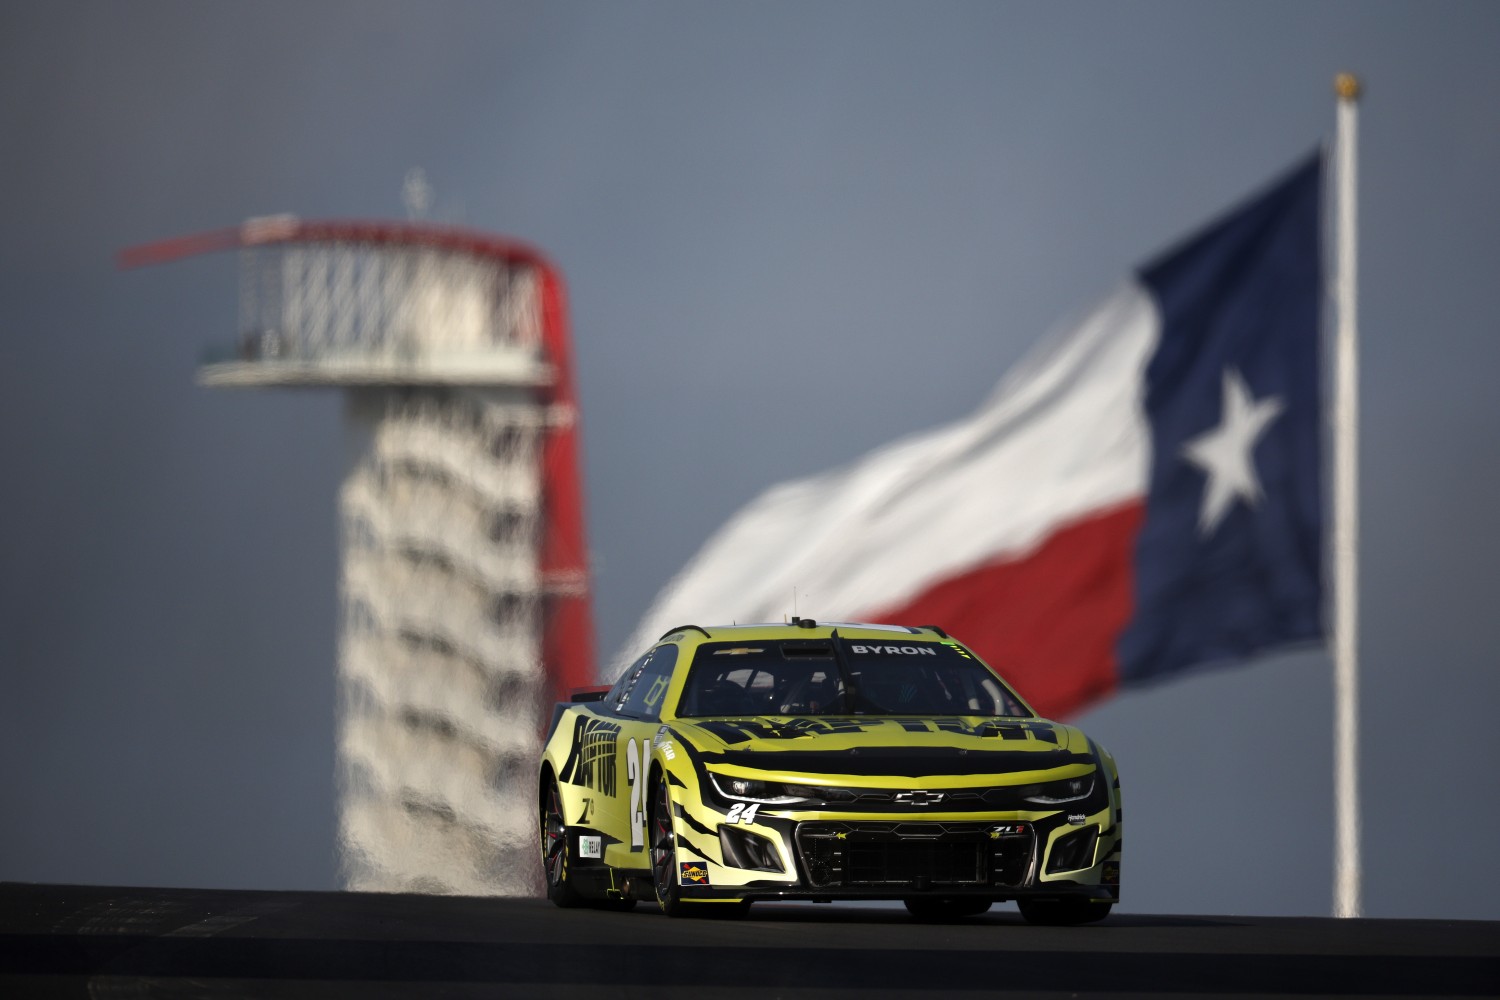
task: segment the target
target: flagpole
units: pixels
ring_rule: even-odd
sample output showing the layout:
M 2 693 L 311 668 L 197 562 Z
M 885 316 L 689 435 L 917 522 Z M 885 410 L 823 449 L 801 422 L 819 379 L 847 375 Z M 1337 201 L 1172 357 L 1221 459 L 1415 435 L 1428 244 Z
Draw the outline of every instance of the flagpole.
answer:
M 1355 76 L 1343 72 L 1336 77 L 1337 111 L 1336 152 L 1337 230 L 1336 315 L 1334 409 L 1334 601 L 1335 799 L 1336 805 L 1334 915 L 1341 918 L 1359 917 L 1362 909 L 1358 781 L 1357 563 L 1358 550 L 1357 465 L 1358 426 L 1356 304 L 1356 178 L 1357 104 L 1362 86 Z

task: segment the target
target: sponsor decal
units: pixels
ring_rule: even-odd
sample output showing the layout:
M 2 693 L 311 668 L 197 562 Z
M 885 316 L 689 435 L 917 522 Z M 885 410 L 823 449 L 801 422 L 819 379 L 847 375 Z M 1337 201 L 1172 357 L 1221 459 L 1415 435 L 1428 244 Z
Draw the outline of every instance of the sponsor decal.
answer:
M 793 739 L 821 735 L 860 733 L 869 728 L 878 727 L 882 723 L 874 721 L 864 724 L 851 720 L 841 720 L 836 723 L 806 718 L 794 718 L 784 722 L 765 722 L 753 720 L 715 720 L 698 723 L 701 727 L 730 744 L 744 742 L 750 739 Z
M 654 709 L 667 689 L 669 681 L 666 676 L 658 676 L 653 680 L 651 685 L 645 693 L 643 700 L 645 706 L 649 709 Z
M 1081 813 L 1076 813 L 1074 814 L 1069 814 L 1067 818 L 1069 823 L 1076 826 L 1083 825 L 1086 819 L 1086 815 Z
M 866 655 L 874 654 L 914 656 L 918 655 L 937 656 L 937 652 L 929 646 L 897 646 L 889 645 L 875 646 L 854 644 L 849 647 L 852 653 Z
M 602 859 L 602 836 L 594 835 L 580 835 L 578 839 L 578 850 L 580 858 L 591 859 Z
M 697 724 L 731 745 L 753 739 L 795 739 L 816 736 L 850 734 L 878 731 L 894 723 L 908 733 L 947 732 L 959 735 L 1011 741 L 1035 740 L 1058 745 L 1057 732 L 1047 723 L 1026 721 L 1002 722 L 985 721 L 972 725 L 957 717 L 930 719 L 840 719 L 833 721 L 817 718 L 796 717 L 781 721 L 750 720 L 708 720 Z
M 680 862 L 680 885 L 709 885 L 709 879 L 707 869 L 697 862 Z
M 576 719 L 571 749 L 558 780 L 593 789 L 607 796 L 615 795 L 617 738 L 621 730 L 619 724 L 600 719 L 588 718 L 581 715 Z
M 714 650 L 712 654 L 716 656 L 721 655 L 731 656 L 764 653 L 764 648 L 740 647 Z
M 1119 887 L 1120 881 L 1120 866 L 1118 862 L 1106 862 L 1103 867 L 1102 878 L 1102 883 L 1107 886 Z
M 999 824 L 991 828 L 990 835 L 992 839 L 1002 836 L 1013 835 L 1024 835 L 1029 833 L 1029 827 L 1024 823 L 1008 823 L 1006 824 Z

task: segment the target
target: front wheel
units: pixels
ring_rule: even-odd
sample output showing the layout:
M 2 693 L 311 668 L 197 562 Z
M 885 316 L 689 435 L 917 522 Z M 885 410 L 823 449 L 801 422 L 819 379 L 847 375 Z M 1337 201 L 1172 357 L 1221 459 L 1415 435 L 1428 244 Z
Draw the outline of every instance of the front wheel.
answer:
M 664 777 L 655 784 L 652 794 L 650 814 L 648 818 L 649 852 L 656 897 L 662 912 L 670 917 L 740 918 L 748 912 L 750 905 L 748 901 L 704 902 L 690 902 L 682 900 L 680 893 L 680 868 L 677 859 L 670 797 L 666 781 Z
M 941 921 L 959 919 L 983 914 L 991 908 L 992 900 L 958 897 L 912 897 L 902 901 L 910 914 L 919 921 Z
M 1087 898 L 1071 897 L 1055 900 L 1033 899 L 1018 899 L 1017 904 L 1023 918 L 1030 924 L 1052 926 L 1067 926 L 1095 922 L 1103 919 L 1110 913 L 1113 904 L 1108 902 L 1096 902 Z
M 669 793 L 666 780 L 657 780 L 652 793 L 652 804 L 648 821 L 650 856 L 656 898 L 663 913 L 670 917 L 685 915 L 679 891 L 674 832 Z
M 569 838 L 562 811 L 561 797 L 556 781 L 549 779 L 542 793 L 539 812 L 542 861 L 547 898 L 559 907 L 569 908 L 583 905 L 584 899 L 571 885 L 569 874 Z

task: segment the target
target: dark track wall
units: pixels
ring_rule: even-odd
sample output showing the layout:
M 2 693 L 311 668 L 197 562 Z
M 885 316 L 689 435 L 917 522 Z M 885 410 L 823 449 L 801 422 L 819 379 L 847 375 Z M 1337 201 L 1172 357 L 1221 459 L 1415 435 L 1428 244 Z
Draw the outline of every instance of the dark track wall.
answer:
M 0 996 L 507 996 L 550 997 L 863 996 L 890 997 L 971 994 L 1322 996 L 1488 996 L 1500 994 L 1500 922 L 1117 915 L 1091 928 L 1046 928 L 1026 926 L 1009 905 L 958 924 L 918 924 L 898 909 L 758 904 L 747 920 L 669 920 L 645 905 L 630 914 L 558 909 L 541 901 L 404 895 L 89 887 L 0 883 Z

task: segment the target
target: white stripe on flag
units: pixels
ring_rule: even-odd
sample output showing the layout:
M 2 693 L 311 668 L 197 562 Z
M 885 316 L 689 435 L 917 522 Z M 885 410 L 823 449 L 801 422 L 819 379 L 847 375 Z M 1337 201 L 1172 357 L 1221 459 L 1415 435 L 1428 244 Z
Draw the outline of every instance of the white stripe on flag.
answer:
M 847 620 L 904 602 L 938 582 L 999 558 L 1025 555 L 1058 529 L 1092 513 L 1141 497 L 1147 489 L 1150 437 L 1142 403 L 1144 371 L 1160 336 L 1157 307 L 1147 292 L 1132 280 L 1108 297 L 1081 322 L 1054 334 L 1003 379 L 989 399 L 964 420 L 893 442 L 840 469 L 773 486 L 731 518 L 660 594 L 613 666 L 617 672 L 666 630 L 679 624 L 778 621 L 790 613 L 793 587 L 803 596 L 799 610 L 805 616 Z M 936 390 L 942 386 L 943 368 L 935 365 L 914 387 Z

